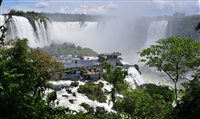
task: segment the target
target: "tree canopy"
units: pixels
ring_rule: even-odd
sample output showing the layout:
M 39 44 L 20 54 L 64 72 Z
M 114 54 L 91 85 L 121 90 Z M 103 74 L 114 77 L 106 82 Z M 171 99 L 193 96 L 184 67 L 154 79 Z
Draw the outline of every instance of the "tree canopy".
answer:
M 175 37 L 169 37 L 171 38 L 162 39 L 156 42 L 156 44 L 152 45 L 148 48 L 141 51 L 139 55 L 146 58 L 141 61 L 144 61 L 148 66 L 156 68 L 158 71 L 162 71 L 168 75 L 170 79 L 174 82 L 175 87 L 175 99 L 177 99 L 177 82 L 181 80 L 181 79 L 185 79 L 185 75 L 190 71 L 193 72 L 193 76 L 197 76 L 200 64 L 200 42 L 196 41 L 193 40 L 189 38 Z
M 48 62 L 42 58 L 47 56 L 41 53 L 40 52 L 39 56 L 32 52 L 29 48 L 27 44 L 27 39 L 15 39 L 12 46 L 9 48 L 7 46 L 0 48 L 0 85 L 0 114 L 1 112 L 0 118 L 33 118 L 37 119 L 44 118 L 50 118 L 53 108 L 47 105 L 46 100 L 44 100 L 44 96 L 45 86 L 47 79 L 46 75 L 43 74 L 47 72 L 47 68 L 51 68 L 53 61 Z M 47 65 L 44 63 L 50 63 Z

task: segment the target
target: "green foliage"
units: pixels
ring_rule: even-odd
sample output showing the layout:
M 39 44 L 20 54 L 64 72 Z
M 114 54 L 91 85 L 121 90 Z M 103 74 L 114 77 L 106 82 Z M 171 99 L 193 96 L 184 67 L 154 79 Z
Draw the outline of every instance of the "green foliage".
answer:
M 64 65 L 62 63 L 58 62 L 54 59 L 48 54 L 43 53 L 43 52 L 38 49 L 32 49 L 31 52 L 31 59 L 34 61 L 31 63 L 35 63 L 34 64 L 37 68 L 37 70 L 42 74 L 40 75 L 44 75 L 42 76 L 46 78 L 44 79 L 50 78 L 48 77 L 55 74 L 51 74 L 53 73 L 49 71 L 58 71 L 62 72 L 64 68 Z
M 118 111 L 125 112 L 129 114 L 135 119 L 141 119 L 148 118 L 159 119 L 170 118 L 168 115 L 170 114 L 172 110 L 172 105 L 171 107 L 172 102 L 168 100 L 165 100 L 165 97 L 161 97 L 166 94 L 167 95 L 168 95 L 170 91 L 172 95 L 172 91 L 168 89 L 161 93 L 158 89 L 162 89 L 163 87 L 165 90 L 165 87 L 157 86 L 152 84 L 150 85 L 145 86 L 145 88 L 138 88 L 130 92 L 127 92 L 124 98 L 125 99 L 119 100 L 114 104 L 114 109 L 116 109 Z M 155 91 L 154 89 L 155 87 Z
M 25 17 L 30 20 L 30 19 L 35 20 L 40 20 L 44 21 L 48 18 L 44 16 L 39 13 L 32 11 L 25 12 L 23 11 L 12 10 L 9 12 L 13 15 L 17 16 L 21 16 Z
M 168 88 L 170 87 L 166 86 L 158 86 L 154 84 L 145 84 L 142 86 L 145 91 L 149 94 L 150 94 L 153 99 L 165 100 L 163 101 L 168 102 L 169 102 L 170 105 L 173 101 L 173 91 Z
M 122 91 L 127 89 L 128 87 L 127 81 L 126 83 L 124 80 L 124 78 L 128 75 L 127 71 L 123 70 L 119 67 L 115 68 L 117 69 L 112 69 L 112 65 L 110 64 L 106 64 L 106 71 L 103 75 L 103 78 L 110 83 L 113 84 L 114 88 L 119 92 L 123 92 Z
M 52 83 L 46 82 L 45 85 L 46 88 L 48 88 L 52 89 L 53 85 Z
M 87 104 L 85 103 L 83 103 L 80 105 L 86 109 L 88 114 L 90 113 L 94 113 L 94 111 L 93 107 L 91 107 Z
M 116 102 L 115 107 L 116 110 L 125 112 L 130 114 L 133 118 L 137 118 L 137 117 L 142 119 L 145 118 L 150 118 L 152 113 L 153 113 L 152 111 L 153 103 L 152 103 L 153 101 L 150 95 L 143 90 L 138 88 L 131 92 L 127 92 L 127 93 L 123 100 L 120 100 Z
M 184 90 L 182 98 L 175 110 L 176 114 L 175 112 L 176 117 L 174 118 L 187 119 L 199 119 L 200 117 L 200 112 L 199 114 L 200 110 L 200 81 L 198 80 L 193 80 L 185 84 L 185 90 Z
M 70 43 L 65 43 L 63 44 L 53 44 L 50 46 L 46 46 L 43 48 L 41 48 L 41 50 L 47 53 L 52 55 L 53 56 L 67 55 L 71 55 L 76 56 L 74 55 L 83 56 L 97 56 L 97 53 L 95 52 L 91 49 L 87 48 L 83 48 L 79 46 L 75 46 L 74 44 Z
M 1 48 L 0 51 L 1 56 L 0 59 L 0 101 L 0 114 L 1 112 L 0 118 L 5 118 L 9 119 L 18 118 L 30 118 L 34 119 L 49 118 L 54 112 L 55 114 L 55 109 L 54 109 L 46 104 L 48 103 L 44 100 L 44 93 L 46 82 L 46 76 L 43 75 L 43 70 L 39 70 L 39 66 L 36 62 L 31 53 L 32 53 L 30 49 L 28 48 L 27 41 L 26 39 L 16 39 L 14 40 L 11 48 Z
M 60 119 L 60 118 L 63 119 L 87 119 L 85 118 L 94 119 L 131 119 L 131 116 L 128 114 L 123 112 L 113 113 L 110 112 L 110 113 L 103 111 L 99 112 L 93 113 L 86 113 L 80 112 L 75 115 L 71 114 L 66 115 L 66 117 L 64 118 L 62 118 L 62 116 L 59 118 L 58 119 Z
M 72 82 L 70 85 L 70 86 L 75 87 L 77 87 L 79 84 L 79 82 L 75 81 L 76 82 Z
M 51 103 L 49 102 L 54 102 L 57 98 L 57 96 L 56 91 L 54 91 L 50 93 L 47 95 L 47 101 L 48 105 Z
M 32 11 L 25 12 L 23 11 L 12 10 L 9 12 L 13 15 L 18 16 L 22 16 L 28 19 L 29 21 L 32 25 L 34 29 L 35 30 L 36 30 L 35 21 L 41 20 L 40 21 L 45 23 L 46 25 L 46 21 L 48 18 L 44 16 L 40 13 Z
M 166 73 L 173 82 L 174 82 L 176 95 L 175 99 L 177 99 L 177 89 L 176 85 L 178 81 L 184 77 L 187 72 L 193 70 L 191 71 L 197 72 L 200 65 L 200 42 L 196 41 L 193 40 L 189 38 L 175 37 L 169 37 L 171 38 L 163 39 L 159 40 L 155 45 L 151 45 L 150 48 L 144 49 L 140 54 L 140 56 L 147 58 L 142 61 L 144 61 L 147 63 L 145 64 L 151 67 L 155 67 L 158 71 L 162 71 Z
M 88 21 L 98 21 L 102 19 L 102 17 L 100 16 L 93 15 L 77 14 L 70 14 L 54 13 L 42 13 L 43 16 L 45 16 L 54 21 L 66 21 L 71 22 L 69 21 L 74 22 L 76 21 L 79 22 L 81 21 L 83 25 L 83 22 Z
M 88 83 L 84 84 L 86 85 L 80 85 L 78 89 L 79 94 L 80 93 L 82 93 L 86 94 L 87 97 L 92 100 L 96 100 L 100 102 L 104 102 L 106 101 L 106 97 L 102 89 L 102 84 L 95 84 L 91 82 Z

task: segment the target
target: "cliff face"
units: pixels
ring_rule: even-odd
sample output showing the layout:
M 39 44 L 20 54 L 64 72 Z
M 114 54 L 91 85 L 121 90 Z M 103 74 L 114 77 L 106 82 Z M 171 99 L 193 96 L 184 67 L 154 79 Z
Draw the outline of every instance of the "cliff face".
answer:
M 190 37 L 194 39 L 195 40 L 200 40 L 200 35 L 195 29 L 195 28 L 198 24 L 199 21 L 200 23 L 200 16 L 198 15 L 194 15 L 190 16 L 186 16 L 178 17 L 173 17 L 173 18 L 169 20 L 168 31 L 167 29 L 167 34 L 168 38 L 170 36 L 175 36 Z

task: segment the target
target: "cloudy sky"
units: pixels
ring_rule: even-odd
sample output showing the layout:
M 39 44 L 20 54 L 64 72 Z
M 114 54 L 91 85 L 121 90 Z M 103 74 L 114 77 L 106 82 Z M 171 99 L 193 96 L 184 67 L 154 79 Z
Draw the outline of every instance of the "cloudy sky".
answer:
M 200 0 L 110 0 L 112 1 L 104 0 L 3 0 L 3 6 L 1 7 L 2 13 L 8 12 L 9 10 L 13 9 L 27 11 L 49 12 L 54 13 L 78 13 L 93 14 L 102 15 L 121 14 L 125 14 L 148 15 L 169 15 L 178 12 L 189 14 L 200 14 Z

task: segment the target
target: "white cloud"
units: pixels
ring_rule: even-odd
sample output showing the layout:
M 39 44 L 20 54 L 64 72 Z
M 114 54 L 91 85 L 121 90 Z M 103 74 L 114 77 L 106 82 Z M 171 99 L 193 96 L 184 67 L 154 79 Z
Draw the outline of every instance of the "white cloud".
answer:
M 91 6 L 81 5 L 73 11 L 76 13 L 91 14 L 106 14 L 108 12 L 117 8 L 117 4 L 116 6 L 113 2 L 107 2 L 109 3 L 105 5 L 101 5 Z
M 48 7 L 49 5 L 49 1 L 47 0 L 43 0 L 45 1 L 40 1 L 35 4 L 35 7 L 42 8 Z
M 111 1 L 110 1 L 108 5 L 104 6 L 108 9 L 111 10 L 117 9 L 119 7 Z
M 64 7 L 62 8 L 61 8 L 57 11 L 60 13 L 65 13 L 63 14 L 68 13 L 68 8 Z
M 183 9 L 197 6 L 198 5 L 198 1 L 190 0 L 176 1 L 178 0 L 169 0 L 171 1 L 167 0 L 152 0 L 152 3 L 153 1 L 156 5 L 158 9 L 174 8 L 179 9 Z

